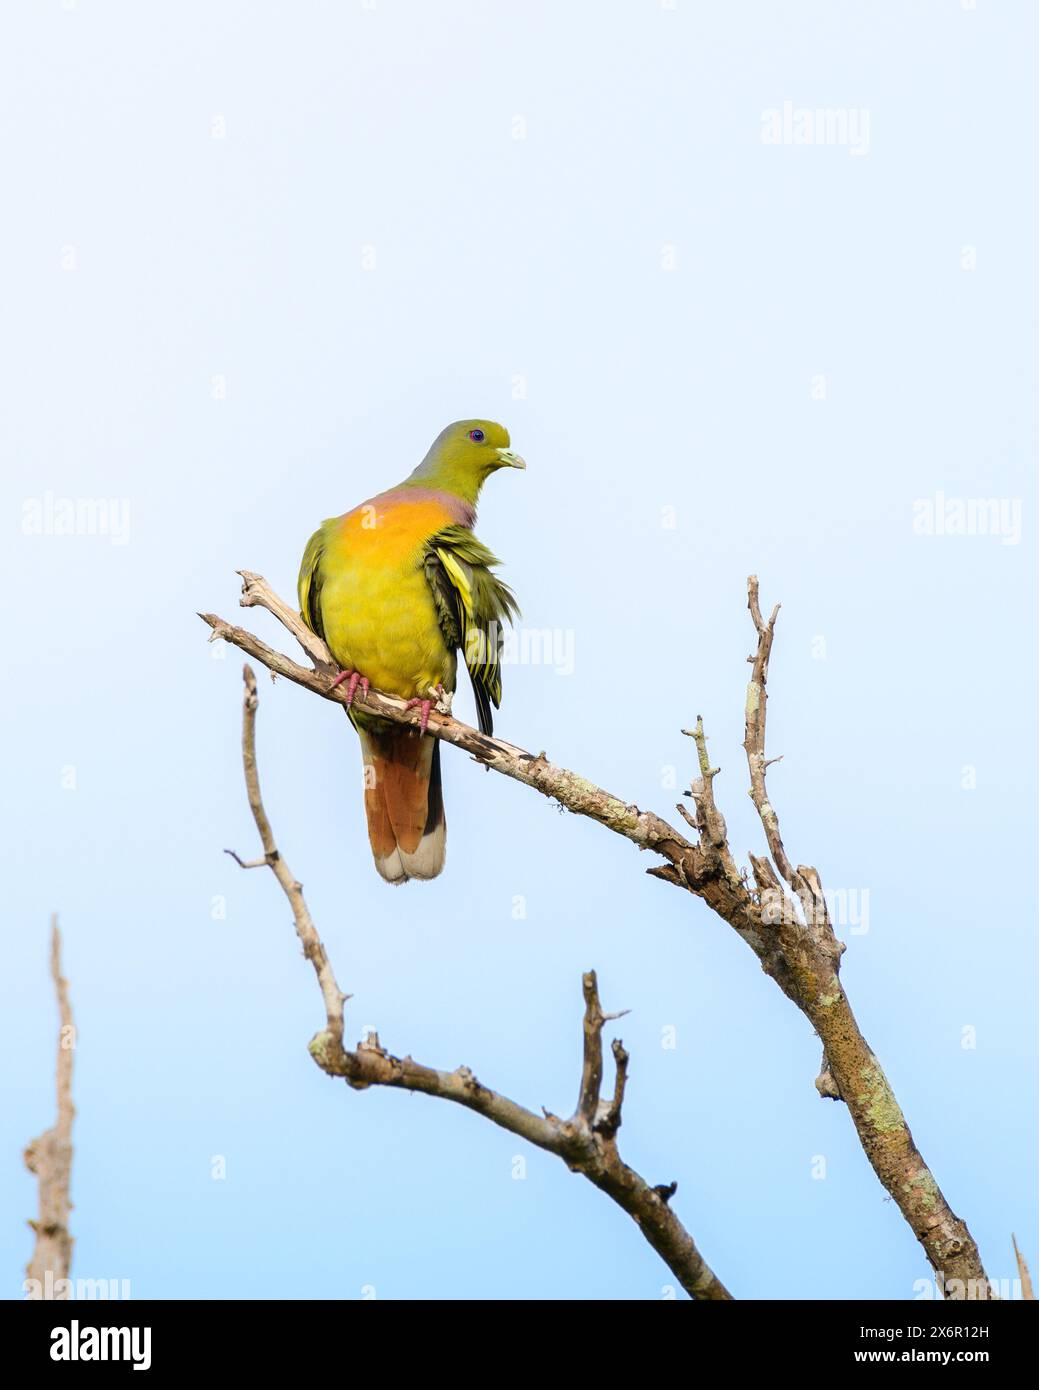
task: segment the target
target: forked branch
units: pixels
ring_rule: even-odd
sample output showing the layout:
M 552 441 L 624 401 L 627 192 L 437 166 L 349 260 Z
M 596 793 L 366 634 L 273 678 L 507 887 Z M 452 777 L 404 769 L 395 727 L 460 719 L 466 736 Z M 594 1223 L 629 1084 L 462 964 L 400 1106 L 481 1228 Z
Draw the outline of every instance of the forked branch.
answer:
M 344 1003 L 350 996 L 342 994 L 300 887 L 278 850 L 260 794 L 255 745 L 255 727 L 258 695 L 254 670 L 245 664 L 242 749 L 248 800 L 264 851 L 261 859 L 245 863 L 235 855 L 242 867 L 269 865 L 288 899 L 304 954 L 314 967 L 325 1004 L 326 1026 L 308 1045 L 315 1062 L 330 1076 L 342 1078 L 357 1091 L 377 1085 L 419 1092 L 463 1105 L 558 1158 L 605 1192 L 629 1215 L 687 1292 L 695 1299 L 726 1300 L 732 1296 L 702 1258 L 694 1241 L 668 1204 L 675 1184 L 664 1189 L 650 1185 L 620 1158 L 616 1143 L 629 1058 L 618 1040 L 613 1043 L 617 1079 L 611 1099 L 602 1101 L 602 1027 L 621 1014 L 605 1014 L 601 1008 L 595 972 L 584 974 L 584 1051 L 579 1100 L 573 1116 L 564 1120 L 546 1111 L 540 1116 L 481 1084 L 466 1065 L 448 1073 L 390 1054 L 372 1033 L 352 1050 L 344 1048 Z

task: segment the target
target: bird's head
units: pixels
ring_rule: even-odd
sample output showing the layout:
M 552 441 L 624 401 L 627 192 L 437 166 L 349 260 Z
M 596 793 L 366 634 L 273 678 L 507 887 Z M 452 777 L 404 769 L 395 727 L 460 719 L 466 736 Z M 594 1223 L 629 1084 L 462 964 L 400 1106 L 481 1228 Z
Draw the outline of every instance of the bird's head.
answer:
M 490 420 L 471 419 L 456 422 L 443 429 L 431 446 L 422 462 L 409 478 L 407 482 L 450 492 L 475 505 L 481 486 L 491 474 L 503 467 L 524 469 L 526 465 L 523 459 L 511 450 L 509 433 L 504 426 Z

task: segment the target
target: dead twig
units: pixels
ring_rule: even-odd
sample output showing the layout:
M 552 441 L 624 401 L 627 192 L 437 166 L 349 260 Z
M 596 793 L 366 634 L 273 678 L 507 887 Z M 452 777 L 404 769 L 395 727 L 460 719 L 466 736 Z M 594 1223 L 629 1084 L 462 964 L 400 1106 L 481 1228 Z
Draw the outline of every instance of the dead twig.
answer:
M 71 1137 L 75 1111 L 72 1095 L 73 1053 L 77 1042 L 67 983 L 61 972 L 61 939 L 56 913 L 51 921 L 50 970 L 58 1002 L 59 1026 L 56 1071 L 57 1116 L 55 1125 L 30 1143 L 23 1154 L 26 1167 L 38 1178 L 38 1218 L 29 1222 L 36 1235 L 35 1247 L 27 1268 L 27 1292 L 30 1299 L 65 1297 L 57 1283 L 68 1279 L 74 1242 L 69 1230 L 71 1169 L 73 1153 Z

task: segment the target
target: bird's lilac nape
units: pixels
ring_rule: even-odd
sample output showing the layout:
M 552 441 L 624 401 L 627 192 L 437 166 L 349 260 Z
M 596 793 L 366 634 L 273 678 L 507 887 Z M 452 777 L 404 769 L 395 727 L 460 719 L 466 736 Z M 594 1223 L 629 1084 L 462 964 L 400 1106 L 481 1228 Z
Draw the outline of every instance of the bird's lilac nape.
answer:
M 375 500 L 377 505 L 392 506 L 403 503 L 425 503 L 442 507 L 448 514 L 450 523 L 470 529 L 474 523 L 477 511 L 473 504 L 452 493 L 437 489 L 418 485 L 400 486 L 378 496 Z

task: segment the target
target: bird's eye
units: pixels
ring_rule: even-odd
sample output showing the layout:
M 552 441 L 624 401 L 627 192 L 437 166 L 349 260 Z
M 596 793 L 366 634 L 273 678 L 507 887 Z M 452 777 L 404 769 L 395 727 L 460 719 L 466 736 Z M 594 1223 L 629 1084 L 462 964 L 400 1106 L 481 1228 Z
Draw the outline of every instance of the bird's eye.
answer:
M 475 442 L 480 442 L 484 440 L 485 436 L 484 432 L 480 429 L 474 429 L 469 432 L 469 438 Z

